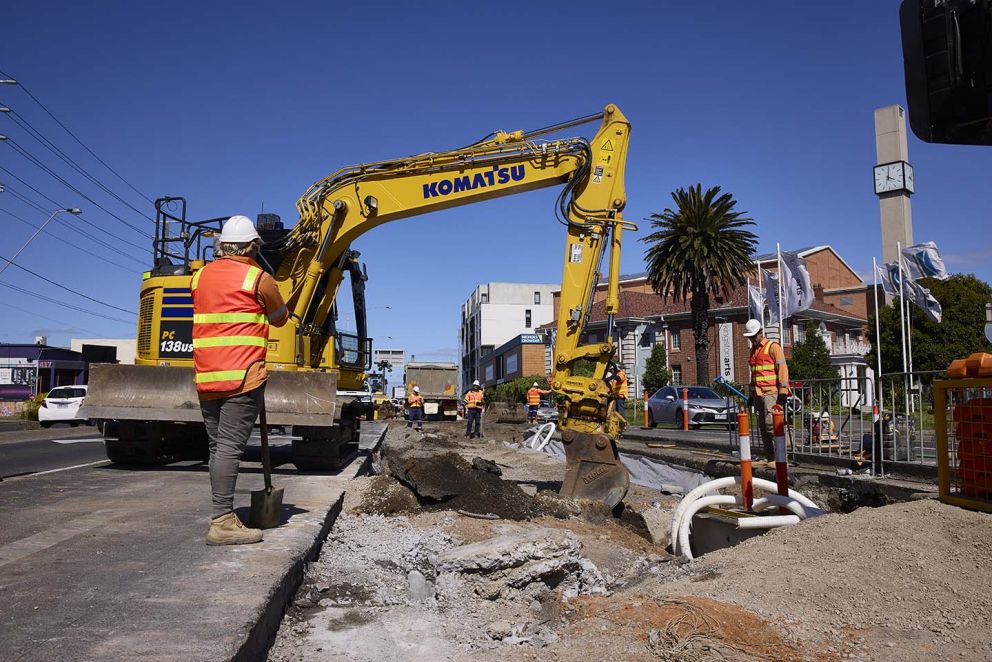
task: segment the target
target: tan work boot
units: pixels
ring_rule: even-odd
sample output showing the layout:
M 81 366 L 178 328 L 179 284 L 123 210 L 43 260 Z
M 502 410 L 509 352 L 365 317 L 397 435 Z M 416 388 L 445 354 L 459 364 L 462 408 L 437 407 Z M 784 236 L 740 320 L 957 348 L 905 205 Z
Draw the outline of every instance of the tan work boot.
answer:
M 246 527 L 234 513 L 230 512 L 220 517 L 211 519 L 206 541 L 206 545 L 228 545 L 256 543 L 263 541 L 263 535 L 261 530 Z

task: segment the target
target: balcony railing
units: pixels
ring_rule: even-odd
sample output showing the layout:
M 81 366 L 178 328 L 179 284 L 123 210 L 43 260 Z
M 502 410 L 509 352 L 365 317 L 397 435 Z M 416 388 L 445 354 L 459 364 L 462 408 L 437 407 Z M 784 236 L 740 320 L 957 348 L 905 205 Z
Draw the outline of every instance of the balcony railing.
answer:
M 831 355 L 852 355 L 865 356 L 871 349 L 871 344 L 865 341 L 840 339 L 833 341 L 831 348 Z

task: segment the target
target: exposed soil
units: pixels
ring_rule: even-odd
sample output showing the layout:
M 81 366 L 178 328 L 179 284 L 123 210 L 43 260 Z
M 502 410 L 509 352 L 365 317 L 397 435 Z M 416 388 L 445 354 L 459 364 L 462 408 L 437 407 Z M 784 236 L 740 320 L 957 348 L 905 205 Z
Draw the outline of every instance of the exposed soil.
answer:
M 666 553 L 669 520 L 679 498 L 633 487 L 621 519 L 608 509 L 556 496 L 563 465 L 552 458 L 508 447 L 504 442 L 519 441 L 523 426 L 488 425 L 485 440 L 465 440 L 456 426 L 436 426 L 425 436 L 396 427 L 388 431 L 381 466 L 386 474 L 356 480 L 319 560 L 312 565 L 270 653 L 271 660 L 535 660 L 855 660 L 992 659 L 989 597 L 992 591 L 992 517 L 925 500 L 822 517 L 779 530 L 689 563 Z

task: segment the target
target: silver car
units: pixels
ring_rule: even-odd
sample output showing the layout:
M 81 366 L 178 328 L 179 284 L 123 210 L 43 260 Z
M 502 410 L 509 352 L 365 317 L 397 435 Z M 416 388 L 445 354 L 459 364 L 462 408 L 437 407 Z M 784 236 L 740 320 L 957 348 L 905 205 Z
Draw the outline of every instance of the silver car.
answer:
M 678 428 L 683 426 L 683 388 L 688 388 L 688 401 L 689 423 L 694 430 L 704 425 L 721 425 L 729 429 L 735 426 L 738 409 L 737 404 L 722 397 L 710 388 L 703 386 L 666 386 L 655 392 L 648 400 L 648 418 L 650 427 L 655 427 L 660 423 L 674 423 Z

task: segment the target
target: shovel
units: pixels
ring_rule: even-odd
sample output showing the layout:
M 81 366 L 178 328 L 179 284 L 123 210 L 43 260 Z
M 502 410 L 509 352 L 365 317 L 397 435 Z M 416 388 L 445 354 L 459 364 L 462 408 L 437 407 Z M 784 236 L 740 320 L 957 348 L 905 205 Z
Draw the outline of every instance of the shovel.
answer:
M 268 436 L 264 398 L 260 410 L 260 421 L 261 453 L 265 485 L 264 489 L 251 492 L 251 501 L 249 517 L 249 527 L 263 529 L 275 528 L 279 523 L 281 517 L 284 488 L 274 489 L 271 480 L 271 462 L 268 443 Z

